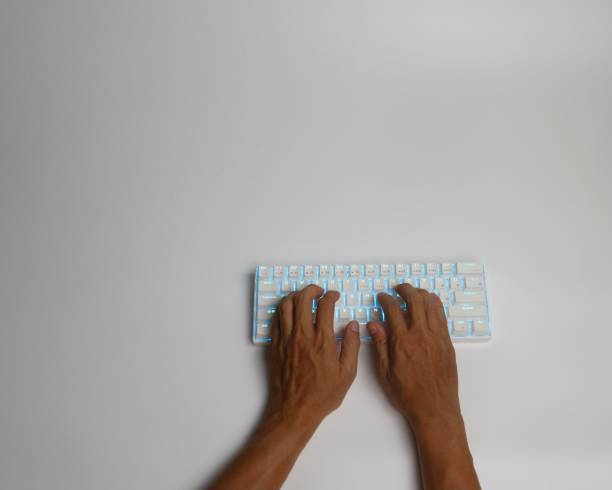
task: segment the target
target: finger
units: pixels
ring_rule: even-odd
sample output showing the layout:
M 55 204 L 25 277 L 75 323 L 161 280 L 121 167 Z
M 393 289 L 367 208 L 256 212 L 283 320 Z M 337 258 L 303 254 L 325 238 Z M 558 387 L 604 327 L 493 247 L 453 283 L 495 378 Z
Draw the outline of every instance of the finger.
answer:
M 289 338 L 291 338 L 293 330 L 293 297 L 296 293 L 290 293 L 282 299 L 279 305 L 278 310 L 280 314 L 279 319 L 279 326 L 280 340 L 283 342 L 287 342 Z
M 422 325 L 426 320 L 425 308 L 423 298 L 418 290 L 411 285 L 406 283 L 398 285 L 396 289 L 398 293 L 404 300 L 407 304 L 408 322 L 411 326 L 415 324 Z
M 354 377 L 357 369 L 357 362 L 360 345 L 359 325 L 357 321 L 351 321 L 347 326 L 344 333 L 344 337 L 342 341 L 341 350 L 339 359 L 341 370 L 349 376 Z
M 448 323 L 445 314 L 443 305 L 439 297 L 435 293 L 430 293 L 430 297 L 428 302 L 426 311 L 428 323 L 433 326 L 435 331 L 441 331 L 446 332 L 447 337 L 449 335 L 448 328 Z
M 378 301 L 382 307 L 389 326 L 390 333 L 395 336 L 402 335 L 406 328 L 406 324 L 403 311 L 400 307 L 399 303 L 392 297 L 385 293 L 380 293 L 378 296 Z
M 379 373 L 385 373 L 388 371 L 389 361 L 389 355 L 388 350 L 387 337 L 384 325 L 379 322 L 369 322 L 367 325 L 367 329 L 372 337 L 377 355 Z
M 294 296 L 293 300 L 295 311 L 295 319 L 297 323 L 296 328 L 294 333 L 299 334 L 303 334 L 310 336 L 314 334 L 313 315 L 313 301 L 322 295 L 323 289 L 315 285 L 311 284 Z
M 316 331 L 329 340 L 333 340 L 335 343 L 335 337 L 333 329 L 333 322 L 335 305 L 341 295 L 336 291 L 329 291 L 318 301 L 316 316 Z
M 279 344 L 281 332 L 280 331 L 280 310 L 279 308 L 275 314 L 274 314 L 271 325 L 271 330 L 270 330 L 272 342 L 271 343 L 273 348 L 276 348 Z

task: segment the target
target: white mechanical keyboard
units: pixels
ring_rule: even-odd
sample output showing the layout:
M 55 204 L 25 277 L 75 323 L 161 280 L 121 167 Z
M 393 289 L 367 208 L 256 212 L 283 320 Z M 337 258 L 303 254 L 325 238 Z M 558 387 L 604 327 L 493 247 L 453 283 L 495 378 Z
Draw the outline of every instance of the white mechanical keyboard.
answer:
M 471 262 L 433 262 L 427 263 L 326 265 L 273 265 L 256 267 L 253 318 L 253 342 L 257 344 L 271 342 L 270 326 L 278 302 L 288 293 L 302 289 L 310 284 L 315 284 L 326 290 L 336 290 L 342 294 L 336 305 L 334 316 L 334 327 L 337 337 L 341 339 L 345 327 L 352 319 L 359 322 L 362 341 L 372 341 L 365 327 L 368 321 L 385 320 L 384 313 L 377 301 L 377 293 L 385 292 L 397 298 L 404 310 L 407 306 L 394 289 L 398 284 L 409 283 L 416 287 L 425 289 L 438 295 L 442 301 L 448 321 L 449 333 L 453 341 L 482 341 L 491 339 L 491 332 L 486 291 L 486 279 L 483 264 Z M 316 312 L 316 301 L 312 310 Z

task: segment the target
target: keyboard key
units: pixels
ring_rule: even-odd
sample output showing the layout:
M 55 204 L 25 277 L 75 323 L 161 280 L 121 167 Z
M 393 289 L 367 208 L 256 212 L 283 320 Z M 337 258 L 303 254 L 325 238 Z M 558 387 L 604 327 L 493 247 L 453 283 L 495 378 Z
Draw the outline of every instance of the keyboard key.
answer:
M 312 284 L 312 281 L 309 279 L 302 279 L 304 280 L 297 281 L 297 285 L 296 287 L 297 291 L 300 291 L 304 289 L 311 284 Z
M 442 266 L 442 274 L 448 275 L 452 274 L 452 264 L 450 263 L 443 263 Z
M 289 278 L 296 279 L 300 277 L 300 267 L 296 265 L 291 265 L 290 267 L 289 265 L 288 274 Z
M 365 269 L 365 275 L 368 277 L 375 277 L 377 274 L 377 266 L 373 264 L 366 264 Z
M 359 298 L 359 294 L 357 293 L 348 293 L 350 294 L 346 294 L 346 302 L 347 306 L 356 306 L 360 304 Z
M 484 291 L 455 291 L 455 301 L 458 303 L 484 303 L 485 301 Z
M 266 320 L 270 320 L 274 317 L 275 309 L 273 308 L 258 308 L 257 313 L 257 320 L 261 321 Z
M 436 276 L 438 273 L 438 264 L 434 263 L 427 263 L 426 267 L 426 271 L 428 275 Z
M 274 266 L 274 278 L 277 279 L 285 279 L 286 275 L 285 267 L 281 266 Z
M 371 308 L 370 311 L 370 321 L 377 321 L 382 322 L 383 318 L 382 309 L 377 307 L 375 308 Z
M 258 306 L 262 307 L 265 306 L 274 306 L 278 304 L 282 298 L 281 296 L 269 296 L 259 295 L 258 298 Z
M 358 289 L 361 291 L 368 291 L 371 289 L 370 284 L 370 280 L 368 279 L 359 279 L 358 282 Z
M 399 284 L 398 279 L 392 278 L 391 277 L 388 281 L 388 289 L 392 289 L 396 287 Z
M 334 269 L 334 273 L 336 278 L 343 278 L 346 276 L 347 268 L 345 265 L 335 265 Z
M 446 289 L 446 279 L 443 277 L 436 277 L 434 286 L 436 290 L 442 290 Z
M 256 337 L 259 339 L 266 339 L 271 337 L 271 332 L 270 330 L 271 324 L 267 322 L 259 322 L 257 323 L 256 332 Z
M 419 288 L 424 289 L 429 291 L 431 288 L 431 278 L 429 277 L 421 277 L 419 281 Z
M 418 276 L 423 275 L 424 271 L 424 269 L 423 264 L 417 263 L 412 263 L 411 266 L 412 275 L 415 276 L 415 275 Z
M 322 265 L 320 266 L 319 267 L 319 277 L 321 278 L 325 278 L 329 277 L 330 273 L 330 266 L 328 265 Z
M 264 266 L 260 266 L 259 269 L 259 280 L 271 280 L 272 278 L 273 269 L 270 267 Z
M 457 274 L 482 274 L 484 271 L 482 264 L 477 263 L 465 262 L 461 262 L 457 264 Z
M 328 290 L 336 291 L 340 291 L 341 290 L 342 280 L 336 279 L 328 279 L 327 284 Z
M 473 335 L 488 335 L 489 333 L 488 323 L 487 323 L 486 319 L 482 318 L 478 319 L 474 319 L 472 325 Z
M 412 278 L 408 277 L 402 277 L 397 279 L 398 284 L 408 284 L 413 285 L 414 282 Z
M 356 307 L 354 311 L 355 315 L 355 320 L 359 321 L 363 321 L 367 320 L 367 313 L 366 308 L 360 307 L 357 308 Z
M 451 277 L 450 280 L 450 288 L 454 290 L 460 290 L 461 288 L 461 282 L 460 278 L 456 277 Z
M 381 264 L 380 267 L 380 275 L 383 276 L 387 276 L 392 274 L 392 265 L 388 264 Z
M 349 278 L 344 280 L 343 281 L 343 291 L 348 292 L 354 291 L 355 289 L 355 283 L 354 279 Z
M 438 296 L 439 294 L 440 300 L 441 300 L 443 304 L 448 304 L 450 301 L 450 294 L 448 290 L 440 290 Z
M 350 264 L 349 275 L 352 277 L 360 277 L 361 275 L 361 267 L 360 265 L 352 264 L 351 266 Z
M 402 275 L 406 275 L 407 273 L 407 269 L 406 264 L 396 264 L 395 266 L 395 270 L 396 276 Z
M 373 306 L 374 304 L 374 295 L 370 292 L 364 292 L 363 294 L 362 292 L 362 297 L 361 301 L 362 305 L 367 306 Z
M 453 326 L 452 335 L 455 336 L 467 336 L 469 332 L 469 326 L 467 321 L 465 320 L 454 320 L 453 322 Z
M 373 281 L 373 289 L 376 291 L 381 291 L 385 289 L 385 280 L 382 278 L 378 278 Z
M 449 317 L 485 317 L 487 313 L 485 305 L 477 304 L 468 304 L 462 303 L 449 306 Z
M 304 277 L 307 278 L 314 278 L 316 275 L 316 271 L 314 266 L 310 265 L 305 265 L 304 268 Z
M 465 285 L 466 289 L 484 289 L 484 278 L 481 276 L 467 276 L 465 279 Z
M 352 308 L 343 307 L 339 309 L 338 316 L 339 319 L 350 320 L 352 320 Z
M 258 284 L 258 291 L 261 292 L 277 292 L 278 288 L 278 282 L 276 281 L 259 281 Z
M 285 293 L 287 293 L 293 291 L 292 282 L 294 281 L 287 280 L 283 280 L 281 283 L 281 291 Z

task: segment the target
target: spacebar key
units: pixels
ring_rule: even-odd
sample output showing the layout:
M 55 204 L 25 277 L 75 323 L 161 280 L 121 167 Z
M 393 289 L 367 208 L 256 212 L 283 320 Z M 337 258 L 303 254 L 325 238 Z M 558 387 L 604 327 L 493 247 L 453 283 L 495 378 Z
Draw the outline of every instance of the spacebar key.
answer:
M 449 307 L 449 317 L 483 317 L 487 315 L 487 311 L 485 305 L 471 304 L 457 304 Z

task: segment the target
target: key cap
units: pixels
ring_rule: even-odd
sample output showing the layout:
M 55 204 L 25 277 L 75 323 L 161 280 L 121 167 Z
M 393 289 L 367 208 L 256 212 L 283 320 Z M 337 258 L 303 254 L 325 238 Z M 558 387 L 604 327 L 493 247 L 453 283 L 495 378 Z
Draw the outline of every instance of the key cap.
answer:
M 449 317 L 483 317 L 487 314 L 485 305 L 473 304 L 469 304 L 462 303 L 449 306 Z
M 375 277 L 377 274 L 377 269 L 376 265 L 372 264 L 367 264 L 365 267 L 365 275 L 368 277 Z
M 328 265 L 321 265 L 319 268 L 319 277 L 321 278 L 325 278 L 329 277 L 330 273 L 330 266 Z
M 259 322 L 257 323 L 256 332 L 256 338 L 259 339 L 263 339 L 271 337 L 271 332 L 270 330 L 271 324 L 266 322 Z
M 367 323 L 363 322 L 361 323 L 359 323 L 359 333 L 361 338 L 369 340 L 371 338 L 369 333 L 367 329 Z
M 352 308 L 342 307 L 343 308 L 339 308 L 338 314 L 338 318 L 344 320 L 351 320 L 352 318 Z
M 285 279 L 285 267 L 281 266 L 274 266 L 274 278 L 277 279 Z
M 316 274 L 315 266 L 309 265 L 305 265 L 304 268 L 304 277 L 307 278 L 313 278 L 317 275 Z
M 313 282 L 312 281 L 308 279 L 302 279 L 304 280 L 297 281 L 297 291 L 300 291 L 304 289 L 309 285 Z
M 344 265 L 335 265 L 334 270 L 334 274 L 336 278 L 344 278 L 346 274 L 347 270 L 346 266 Z
M 349 275 L 352 277 L 357 277 L 361 276 L 361 266 L 356 264 L 352 264 L 351 266 L 350 264 Z
M 343 337 L 347 324 L 352 320 L 348 319 L 335 318 L 334 321 L 334 332 L 337 337 Z
M 443 304 L 448 304 L 450 301 L 450 296 L 449 291 L 444 289 L 439 291 L 439 297 Z
M 427 263 L 426 268 L 427 274 L 429 275 L 436 276 L 438 273 L 438 265 L 435 263 Z
M 428 277 L 421 277 L 419 280 L 419 288 L 427 290 L 429 290 L 431 286 L 430 278 Z
M 360 307 L 356 308 L 355 307 L 354 313 L 355 311 L 355 320 L 360 321 L 368 320 L 367 319 L 367 315 L 366 308 Z
M 285 293 L 290 292 L 293 290 L 292 285 L 292 281 L 288 280 L 283 280 L 281 283 L 281 291 Z
M 328 290 L 339 291 L 340 291 L 341 287 L 342 280 L 338 279 L 328 279 L 327 284 Z
M 482 264 L 477 263 L 465 262 L 461 262 L 457 264 L 457 274 L 481 274 L 484 272 Z
M 392 266 L 389 264 L 381 264 L 380 267 L 380 275 L 383 276 L 387 276 L 392 274 Z
M 385 280 L 382 278 L 378 278 L 373 281 L 373 289 L 376 291 L 381 291 L 385 289 Z
M 392 278 L 391 277 L 388 281 L 388 289 L 392 289 L 396 287 L 399 284 L 398 279 Z
M 346 302 L 347 306 L 355 306 L 360 304 L 359 299 L 359 294 L 357 293 L 350 293 L 346 295 Z
M 439 290 L 443 290 L 446 289 L 446 279 L 443 277 L 436 277 L 435 280 L 435 289 Z
M 368 291 L 371 289 L 370 284 L 370 280 L 368 279 L 359 279 L 358 282 L 358 289 L 361 291 Z
M 455 302 L 460 303 L 484 303 L 485 300 L 484 291 L 455 291 Z
M 370 311 L 370 321 L 377 321 L 382 322 L 383 320 L 383 316 L 381 308 L 375 307 L 377 308 L 371 308 Z
M 300 277 L 300 267 L 296 265 L 290 265 L 288 270 L 288 274 L 289 278 L 296 279 Z
M 460 290 L 461 288 L 461 283 L 460 278 L 456 277 L 451 277 L 450 280 L 450 288 L 454 290 Z
M 276 281 L 258 281 L 258 291 L 261 292 L 276 292 L 278 289 L 278 282 Z
M 362 304 L 365 306 L 373 306 L 374 304 L 374 296 L 371 292 L 366 292 L 362 294 Z
M 262 295 L 258 296 L 258 306 L 262 307 L 265 306 L 277 305 L 283 297 L 279 296 L 269 296 Z
M 263 321 L 270 320 L 274 317 L 275 309 L 271 308 L 258 308 L 257 313 L 257 320 L 259 321 Z
M 412 275 L 415 276 L 415 275 L 418 276 L 423 274 L 424 273 L 424 269 L 423 264 L 418 263 L 414 263 L 412 264 L 411 265 Z
M 483 289 L 484 287 L 484 278 L 481 276 L 466 276 L 465 281 L 465 285 L 466 289 Z
M 442 266 L 442 274 L 446 274 L 447 275 L 452 274 L 452 264 L 450 263 L 443 263 Z
M 474 319 L 472 325 L 473 334 L 476 335 L 487 335 L 489 334 L 489 330 L 487 321 L 483 318 L 478 318 L 480 319 Z
M 271 280 L 272 278 L 272 272 L 273 272 L 272 268 L 265 266 L 260 266 L 259 269 L 259 280 Z
M 407 271 L 406 264 L 396 264 L 395 266 L 395 270 L 396 276 L 401 275 L 406 275 L 407 273 Z
M 467 336 L 469 332 L 469 326 L 467 321 L 465 320 L 454 320 L 453 322 L 453 326 L 452 335 L 455 336 Z
M 350 292 L 355 290 L 355 284 L 354 279 L 350 278 L 343 280 L 343 291 L 348 292 Z

